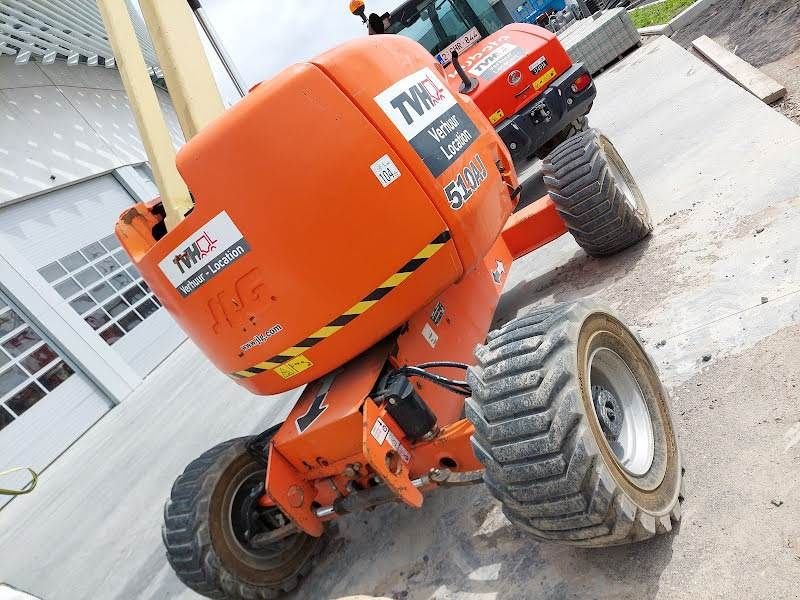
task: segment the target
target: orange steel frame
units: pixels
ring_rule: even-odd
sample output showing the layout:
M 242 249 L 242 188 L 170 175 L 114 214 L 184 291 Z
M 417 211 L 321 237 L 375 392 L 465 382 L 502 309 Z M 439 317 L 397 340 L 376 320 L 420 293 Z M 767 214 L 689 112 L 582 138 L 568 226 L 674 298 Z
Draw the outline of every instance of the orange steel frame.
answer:
M 439 432 L 432 439 L 411 443 L 383 406 L 376 403 L 369 395 L 387 364 L 395 368 L 439 359 L 472 364 L 474 347 L 485 339 L 513 261 L 561 236 L 566 229 L 551 200 L 545 196 L 511 216 L 497 241 L 478 266 L 412 317 L 399 334 L 375 346 L 334 373 L 308 385 L 283 425 L 270 442 L 264 504 L 275 504 L 305 532 L 317 536 L 322 534 L 324 521 L 337 515 L 317 518 L 315 508 L 329 505 L 354 489 L 365 489 L 375 475 L 403 502 L 414 507 L 421 507 L 424 488 L 421 492 L 411 481 L 443 466 L 462 472 L 483 469 L 469 445 L 474 426 L 462 416 L 464 398 L 424 380 L 414 380 L 416 390 L 437 417 Z M 296 421 L 311 410 L 322 411 L 310 427 L 301 432 Z M 422 333 L 427 324 L 434 332 L 437 339 L 432 343 Z M 431 316 L 436 309 L 439 315 L 438 325 L 432 323 Z

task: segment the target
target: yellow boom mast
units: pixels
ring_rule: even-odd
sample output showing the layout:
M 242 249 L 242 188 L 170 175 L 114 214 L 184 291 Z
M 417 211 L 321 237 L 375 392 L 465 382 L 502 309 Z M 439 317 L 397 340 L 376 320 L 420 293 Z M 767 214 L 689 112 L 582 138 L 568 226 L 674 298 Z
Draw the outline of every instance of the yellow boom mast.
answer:
M 124 0 L 97 0 L 116 59 L 134 116 L 158 187 L 166 214 L 166 229 L 172 229 L 192 207 L 191 195 L 175 166 L 175 151 L 139 46 L 129 14 Z M 186 0 L 140 0 L 140 6 L 163 72 L 185 139 L 188 140 L 210 121 L 225 110 L 195 25 L 191 10 Z

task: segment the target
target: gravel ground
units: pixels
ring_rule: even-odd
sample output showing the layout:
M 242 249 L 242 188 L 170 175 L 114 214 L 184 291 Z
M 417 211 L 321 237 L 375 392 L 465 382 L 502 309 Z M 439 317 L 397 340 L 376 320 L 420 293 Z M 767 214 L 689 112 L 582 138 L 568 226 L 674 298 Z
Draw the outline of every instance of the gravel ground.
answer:
M 397 506 L 379 508 L 371 516 L 357 515 L 339 521 L 340 533 L 317 566 L 317 573 L 292 600 L 303 598 L 337 598 L 344 600 L 581 600 L 795 599 L 800 597 L 796 582 L 800 566 L 800 506 L 797 493 L 800 479 L 800 327 L 792 327 L 766 339 L 746 353 L 713 364 L 671 392 L 686 470 L 685 483 L 689 498 L 678 533 L 638 545 L 598 550 L 582 550 L 533 543 L 508 524 L 483 487 L 437 491 L 427 498 L 422 514 Z M 374 557 L 371 569 L 355 572 L 340 569 L 342 563 L 356 557 L 359 544 L 372 544 L 388 535 L 394 538 Z M 408 523 L 412 518 L 429 533 L 420 536 Z M 439 539 L 434 549 L 425 543 L 426 536 Z M 327 577 L 321 586 L 319 574 L 328 572 L 341 578 Z
M 775 108 L 800 125 L 800 49 L 776 61 L 763 65 L 760 69 L 787 88 L 787 95 L 783 100 L 776 104 Z M 800 20 L 794 26 L 800 31 Z
M 796 0 L 731 0 L 711 6 L 693 24 L 674 35 L 672 39 L 687 48 L 693 40 L 702 35 L 708 35 L 731 51 L 760 69 L 786 87 L 787 97 L 775 105 L 776 109 L 794 121 L 800 124 L 800 2 Z

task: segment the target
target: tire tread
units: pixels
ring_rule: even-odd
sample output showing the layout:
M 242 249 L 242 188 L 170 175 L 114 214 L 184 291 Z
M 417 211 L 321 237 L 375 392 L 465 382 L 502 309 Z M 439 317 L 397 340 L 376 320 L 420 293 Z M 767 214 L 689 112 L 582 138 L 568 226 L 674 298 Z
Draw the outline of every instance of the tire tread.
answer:
M 477 364 L 467 373 L 473 393 L 466 403 L 466 414 L 476 427 L 471 442 L 476 455 L 486 468 L 484 479 L 491 493 L 500 501 L 508 519 L 540 540 L 565 542 L 577 546 L 601 547 L 639 541 L 669 531 L 679 518 L 681 497 L 677 497 L 668 515 L 651 515 L 635 506 L 615 482 L 602 459 L 583 410 L 579 395 L 574 355 L 574 345 L 581 320 L 588 310 L 584 301 L 539 309 L 512 321 L 488 335 L 487 344 L 476 349 Z M 526 346 L 518 332 L 537 338 Z M 523 362 L 530 371 L 518 369 Z M 506 352 L 513 356 L 513 360 L 505 359 Z
M 543 180 L 558 212 L 576 241 L 589 255 L 598 257 L 615 254 L 645 238 L 652 230 L 652 225 L 646 213 L 635 210 L 627 201 L 623 190 L 614 179 L 608 164 L 609 160 L 599 142 L 599 132 L 593 128 L 578 133 L 559 146 L 543 160 Z

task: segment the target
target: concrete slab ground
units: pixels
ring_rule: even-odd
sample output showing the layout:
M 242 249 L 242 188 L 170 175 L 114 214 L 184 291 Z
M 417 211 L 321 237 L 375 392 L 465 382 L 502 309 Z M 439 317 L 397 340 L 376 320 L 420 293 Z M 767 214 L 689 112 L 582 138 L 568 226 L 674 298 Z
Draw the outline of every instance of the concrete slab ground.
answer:
M 160 524 L 164 500 L 172 483 L 189 461 L 220 441 L 253 433 L 285 417 L 298 393 L 293 392 L 267 400 L 247 393 L 217 371 L 192 343 L 185 343 L 147 379 L 145 384 L 92 428 L 43 474 L 34 494 L 16 499 L 0 512 L 0 580 L 45 600 L 172 598 L 198 598 L 184 588 L 168 569 L 160 542 Z
M 373 598 L 488 600 L 591 598 L 799 598 L 800 561 L 800 328 L 800 128 L 666 39 L 657 39 L 599 77 L 599 94 L 589 121 L 610 135 L 648 198 L 656 227 L 651 239 L 609 260 L 588 259 L 567 236 L 515 264 L 497 318 L 504 321 L 532 305 L 591 295 L 613 306 L 646 342 L 673 397 L 674 413 L 687 468 L 688 502 L 679 533 L 634 546 L 589 551 L 535 543 L 509 526 L 483 487 L 434 492 L 418 512 L 396 505 L 342 519 L 326 553 L 294 599 Z M 129 400 L 106 417 L 44 474 L 37 494 L 16 500 L 0 513 L 0 580 L 49 600 L 196 599 L 179 584 L 164 561 L 159 535 L 161 505 L 172 480 L 187 462 L 218 440 L 262 428 L 289 409 L 285 398 L 256 399 L 238 390 L 186 344 Z

